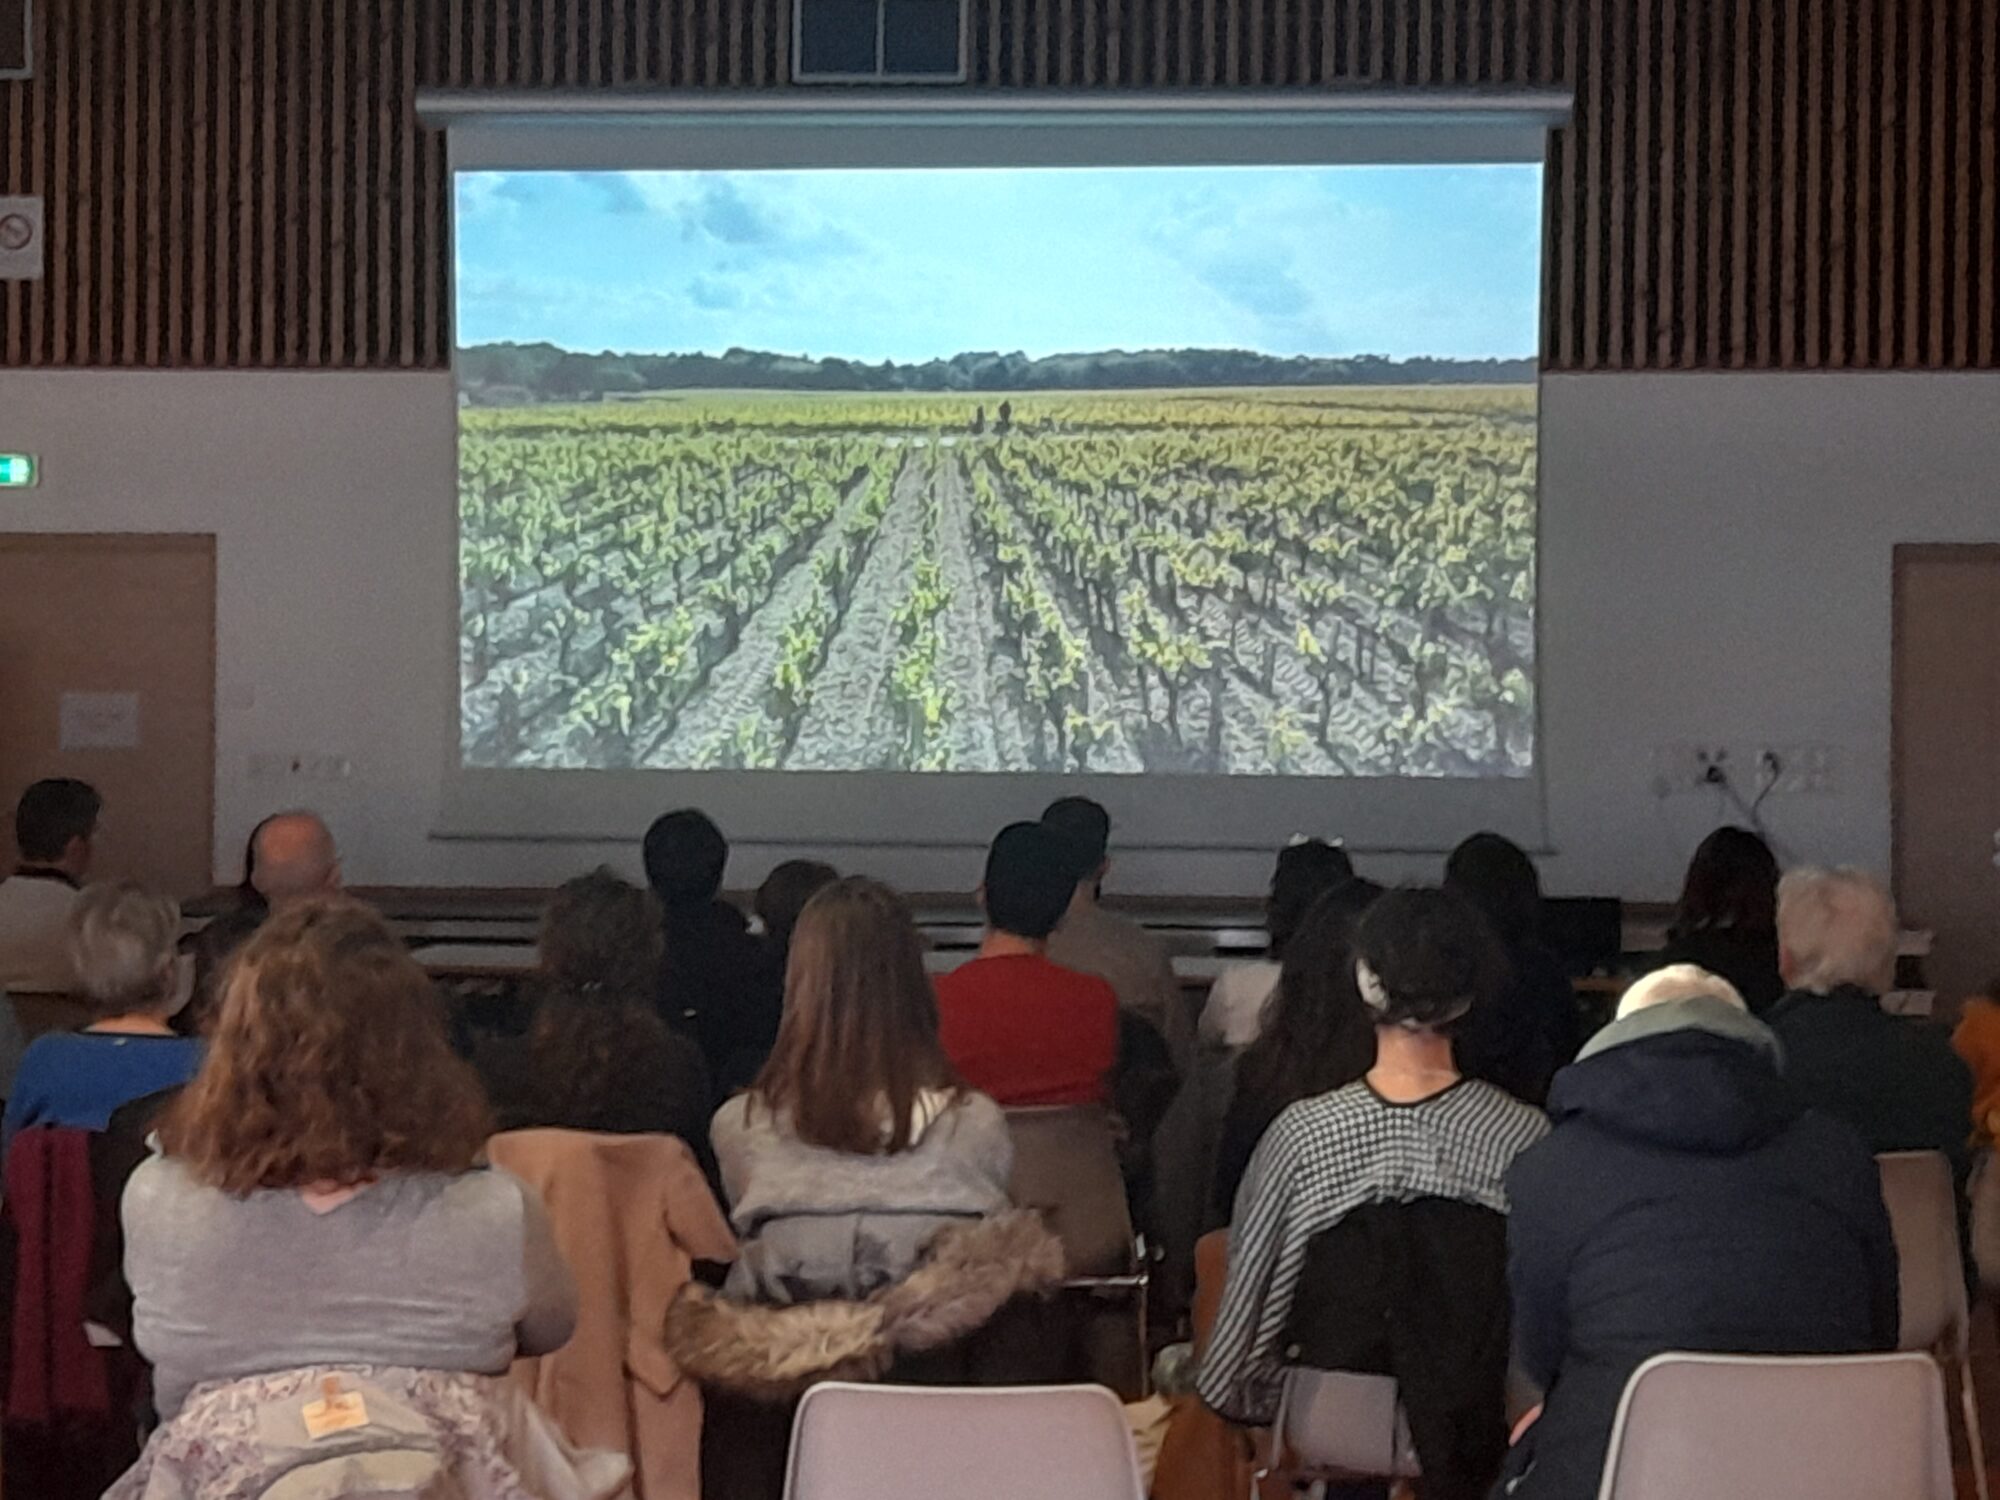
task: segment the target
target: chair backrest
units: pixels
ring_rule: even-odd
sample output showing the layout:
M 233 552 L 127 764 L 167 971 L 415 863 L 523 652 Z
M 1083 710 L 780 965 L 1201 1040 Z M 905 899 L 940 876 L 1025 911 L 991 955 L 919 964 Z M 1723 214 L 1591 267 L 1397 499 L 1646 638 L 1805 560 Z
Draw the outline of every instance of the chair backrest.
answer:
M 1951 1500 L 1953 1486 L 1942 1379 L 1937 1362 L 1922 1353 L 1817 1358 L 1663 1354 L 1644 1363 L 1628 1383 L 1613 1428 L 1598 1500 L 1706 1500 L 1723 1495 L 1785 1500 Z
M 1118 1158 L 1116 1128 L 1108 1110 L 1096 1105 L 1011 1109 L 1005 1112 L 1015 1153 L 1009 1194 L 1018 1206 L 1037 1210 L 1063 1246 L 1069 1276 L 1119 1275 L 1131 1271 L 1134 1261 L 1134 1228 Z
M 1323 1472 L 1398 1479 L 1418 1479 L 1422 1472 L 1395 1378 L 1384 1375 L 1302 1368 L 1288 1369 L 1277 1425 L 1284 1467 L 1295 1472 Z
M 1899 1350 L 1935 1350 L 1948 1344 L 1953 1352 L 1963 1349 L 1968 1332 L 1969 1310 L 1959 1240 L 1955 1190 L 1949 1163 L 1938 1152 L 1895 1152 L 1877 1156 L 1884 1202 L 1888 1211 L 1898 1252 L 1901 1318 Z
M 1096 1386 L 965 1388 L 827 1383 L 814 1387 L 802 1399 L 794 1422 L 785 1490 L 786 1500 L 1009 1500 L 1036 1495 L 1062 1496 L 1066 1500 L 1144 1500 L 1129 1424 L 1112 1393 Z

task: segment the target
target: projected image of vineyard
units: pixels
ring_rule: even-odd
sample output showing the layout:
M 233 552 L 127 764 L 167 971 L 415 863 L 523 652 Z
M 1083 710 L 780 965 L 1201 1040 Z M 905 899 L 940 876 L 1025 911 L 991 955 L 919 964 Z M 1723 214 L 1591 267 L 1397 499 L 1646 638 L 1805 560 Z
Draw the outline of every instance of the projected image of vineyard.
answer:
M 957 399 L 737 395 L 468 411 L 463 449 L 464 731 L 469 761 L 489 765 L 1460 775 L 1523 770 L 1531 756 L 1534 438 L 1533 388 L 1391 388 Z
M 1071 243 L 1051 265 L 1025 228 L 964 273 L 965 245 L 900 279 L 874 264 L 860 284 L 821 274 L 850 257 L 838 235 L 897 228 L 872 181 L 839 198 L 823 179 L 979 177 L 991 236 L 996 193 L 1015 219 L 1057 221 L 993 188 L 993 180 L 1081 174 L 735 174 L 724 211 L 674 174 L 633 174 L 658 200 L 607 215 L 646 223 L 680 204 L 671 243 L 633 240 L 629 254 L 697 257 L 686 297 L 662 301 L 606 266 L 573 299 L 521 277 L 499 188 L 460 184 L 461 752 L 472 767 L 1468 777 L 1526 775 L 1534 761 L 1536 430 L 1532 265 L 1514 267 L 1530 311 L 1415 284 L 1392 242 L 1370 266 L 1398 279 L 1383 309 L 1345 292 L 1344 313 L 1378 354 L 1337 354 L 1328 315 L 1286 312 L 1287 284 L 1268 268 L 1203 300 L 1187 285 L 1152 286 L 1129 251 L 1113 278 Z M 1108 336 L 1085 346 L 1022 326 L 1019 342 L 943 343 L 1051 318 Z M 484 220 L 483 251 L 513 279 L 488 287 L 464 248 Z M 822 281 L 778 309 L 803 257 Z M 1434 326 L 1453 317 L 1505 326 L 1446 339 Z M 809 248 L 746 251 L 776 226 Z M 1113 327 L 1083 305 L 1108 299 L 1136 314 Z M 588 180 L 531 184 L 535 194 L 598 193 Z M 800 207 L 852 199 L 862 207 L 848 220 Z M 812 194 L 776 192 L 775 178 L 810 179 Z M 1420 345 L 1398 349 L 1392 333 L 1413 320 Z M 1188 339 L 1141 341 L 1170 324 Z

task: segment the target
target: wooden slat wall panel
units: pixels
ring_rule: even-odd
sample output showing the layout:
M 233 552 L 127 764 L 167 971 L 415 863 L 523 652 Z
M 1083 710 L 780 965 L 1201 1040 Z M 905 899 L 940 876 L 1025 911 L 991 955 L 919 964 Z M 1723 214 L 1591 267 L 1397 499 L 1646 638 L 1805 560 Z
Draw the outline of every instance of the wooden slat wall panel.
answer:
M 1557 370 L 1994 368 L 2000 352 L 1996 111 L 2000 111 L 2000 6 L 1989 0 L 971 0 L 972 80 L 1000 88 L 1074 87 L 1569 84 L 1577 90 L 1577 121 L 1552 139 L 1548 176 L 1544 363 Z M 436 368 L 449 359 L 449 252 L 443 140 L 415 124 L 410 104 L 418 85 L 780 87 L 788 67 L 791 0 L 43 0 L 34 42 L 35 78 L 0 84 L 0 190 L 47 196 L 51 254 L 45 281 L 0 288 L 0 362 L 33 366 Z

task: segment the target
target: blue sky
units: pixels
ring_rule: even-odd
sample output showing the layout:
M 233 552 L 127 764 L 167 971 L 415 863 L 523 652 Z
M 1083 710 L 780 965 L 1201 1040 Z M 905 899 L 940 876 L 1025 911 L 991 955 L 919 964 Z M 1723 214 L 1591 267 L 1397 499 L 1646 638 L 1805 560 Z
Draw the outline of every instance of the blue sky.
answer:
M 913 361 L 973 350 L 1049 353 L 1166 347 L 1245 348 L 1273 354 L 1528 357 L 1537 349 L 1541 215 L 1540 166 L 1475 167 L 1145 168 L 715 172 L 466 172 L 457 177 L 458 343 L 546 340 L 579 351 L 718 352 L 732 346 L 820 357 Z

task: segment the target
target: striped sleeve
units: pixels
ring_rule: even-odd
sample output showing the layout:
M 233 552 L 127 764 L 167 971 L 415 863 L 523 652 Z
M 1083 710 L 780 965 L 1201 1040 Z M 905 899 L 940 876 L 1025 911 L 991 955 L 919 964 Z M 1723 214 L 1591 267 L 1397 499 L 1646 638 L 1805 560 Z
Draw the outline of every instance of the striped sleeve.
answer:
M 1252 1158 L 1238 1196 L 1230 1232 L 1228 1276 L 1216 1326 L 1198 1373 L 1197 1386 L 1204 1402 L 1231 1421 L 1266 1424 L 1276 1415 L 1282 1377 L 1282 1337 L 1312 1231 L 1300 1221 L 1311 1205 L 1299 1190 L 1307 1185 L 1296 1113 L 1288 1111 L 1266 1134 Z

